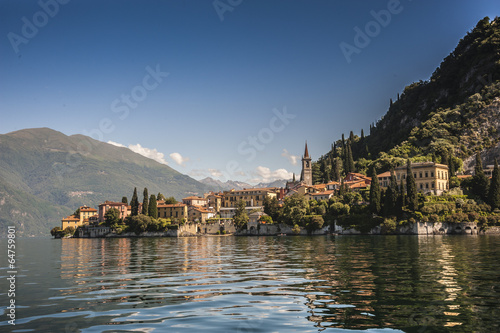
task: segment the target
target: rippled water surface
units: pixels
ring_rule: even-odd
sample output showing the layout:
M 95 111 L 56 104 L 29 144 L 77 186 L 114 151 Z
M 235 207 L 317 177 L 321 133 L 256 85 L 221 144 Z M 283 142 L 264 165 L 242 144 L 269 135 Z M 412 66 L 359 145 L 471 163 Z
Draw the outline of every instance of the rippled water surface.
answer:
M 6 255 L 1 256 L 0 282 L 1 332 L 300 332 L 363 330 L 377 332 L 472 332 L 500 332 L 500 236 L 433 236 L 319 236 L 315 237 L 225 237 L 106 239 L 17 239 L 16 326 L 7 324 L 6 309 L 8 302 L 7 266 Z M 7 243 L 4 238 L 0 243 L 0 253 L 7 253 Z

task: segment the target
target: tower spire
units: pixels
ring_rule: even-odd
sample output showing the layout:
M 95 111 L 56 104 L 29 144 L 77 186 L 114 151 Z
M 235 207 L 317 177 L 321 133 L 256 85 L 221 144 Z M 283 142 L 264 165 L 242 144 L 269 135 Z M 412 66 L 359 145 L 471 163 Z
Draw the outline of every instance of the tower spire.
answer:
M 309 158 L 308 148 L 307 145 L 307 140 L 305 144 L 305 149 L 304 158 Z

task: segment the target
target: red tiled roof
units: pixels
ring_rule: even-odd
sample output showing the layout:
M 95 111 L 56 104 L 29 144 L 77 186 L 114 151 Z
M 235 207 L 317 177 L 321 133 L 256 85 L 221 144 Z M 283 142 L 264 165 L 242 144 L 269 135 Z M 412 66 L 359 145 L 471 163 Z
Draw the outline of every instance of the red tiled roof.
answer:
M 68 216 L 62 219 L 62 221 L 79 221 L 81 220 L 74 215 L 69 215 L 71 216 Z

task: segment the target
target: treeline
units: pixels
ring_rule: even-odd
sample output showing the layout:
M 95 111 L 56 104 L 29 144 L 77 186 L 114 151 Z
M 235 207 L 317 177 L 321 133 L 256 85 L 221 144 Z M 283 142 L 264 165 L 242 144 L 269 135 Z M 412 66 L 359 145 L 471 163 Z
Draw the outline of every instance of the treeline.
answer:
M 347 186 L 343 186 L 328 200 L 308 200 L 302 195 L 295 194 L 285 198 L 283 205 L 279 205 L 277 199 L 266 197 L 264 203 L 264 212 L 270 216 L 274 222 L 283 223 L 296 227 L 300 227 L 312 230 L 323 227 L 323 223 L 333 224 L 335 220 L 338 225 L 348 228 L 354 228 L 363 232 L 367 232 L 376 226 L 381 226 L 384 231 L 389 233 L 395 231 L 397 226 L 416 221 L 427 222 L 447 222 L 451 223 L 466 222 L 477 222 L 482 229 L 492 225 L 500 225 L 500 171 L 496 160 L 491 181 L 485 176 L 480 159 L 478 154 L 475 175 L 464 182 L 464 190 L 469 194 L 463 194 L 436 196 L 425 195 L 417 192 L 415 181 L 411 167 L 411 162 L 407 159 L 407 170 L 406 185 L 402 181 L 398 184 L 393 170 L 391 171 L 390 184 L 386 190 L 382 189 L 378 181 L 374 168 L 372 168 L 372 182 L 369 190 L 365 190 L 358 192 L 351 191 Z M 458 188 L 457 194 L 462 192 Z

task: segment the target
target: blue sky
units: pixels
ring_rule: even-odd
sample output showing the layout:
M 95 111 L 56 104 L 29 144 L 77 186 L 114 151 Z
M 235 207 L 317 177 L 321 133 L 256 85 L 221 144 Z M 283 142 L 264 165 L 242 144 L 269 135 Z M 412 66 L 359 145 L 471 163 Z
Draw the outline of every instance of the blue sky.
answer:
M 268 181 L 300 172 L 300 160 L 306 139 L 313 159 L 328 151 L 332 142 L 352 130 L 358 135 L 362 128 L 368 135 L 369 124 L 378 120 L 387 110 L 390 101 L 410 82 L 427 79 L 463 36 L 485 16 L 493 18 L 500 13 L 498 0 L 452 0 L 294 1 L 286 0 L 146 1 L 42 0 L 38 1 L 0 0 L 0 134 L 26 128 L 49 127 L 67 134 L 86 134 L 103 141 L 120 144 L 164 162 L 179 171 L 199 179 L 209 176 L 223 180 Z

